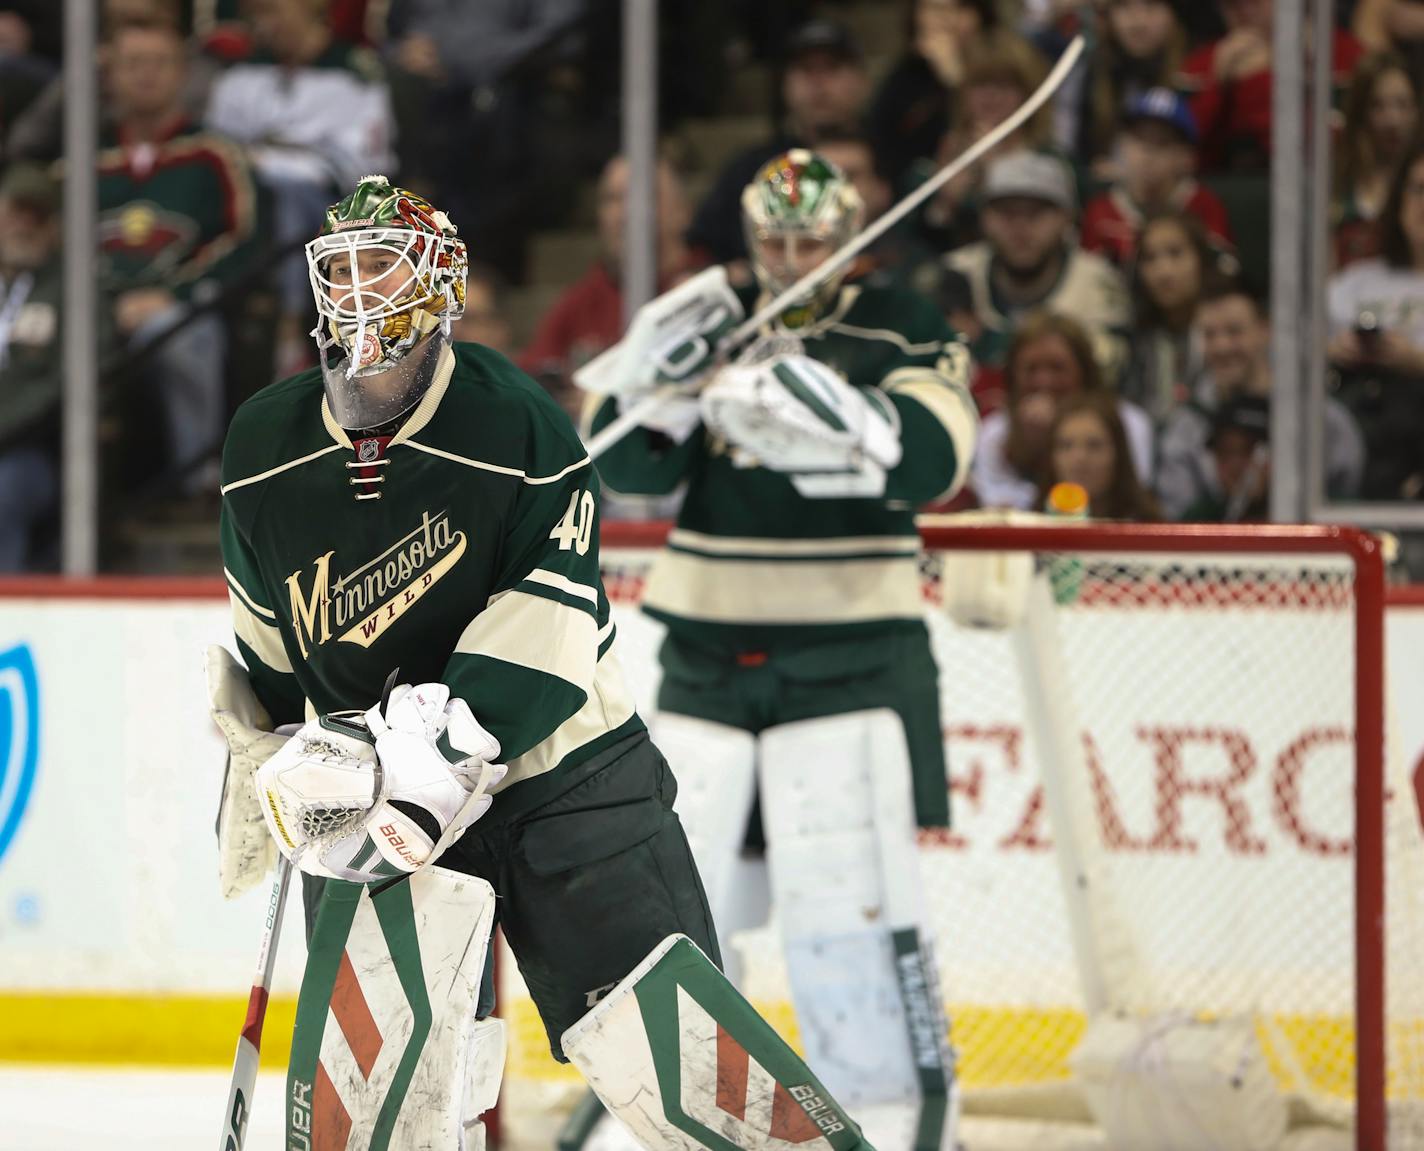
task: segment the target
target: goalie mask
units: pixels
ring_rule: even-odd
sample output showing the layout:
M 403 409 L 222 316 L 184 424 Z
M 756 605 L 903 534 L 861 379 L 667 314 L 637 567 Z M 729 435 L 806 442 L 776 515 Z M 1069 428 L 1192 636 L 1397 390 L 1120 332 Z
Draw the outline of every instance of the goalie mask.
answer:
M 450 220 L 420 196 L 391 185 L 385 176 L 363 177 L 352 194 L 328 209 L 320 235 L 305 247 L 310 277 L 320 323 L 312 333 L 318 342 L 328 401 L 337 422 L 346 429 L 371 429 L 398 418 L 417 403 L 433 379 L 434 355 L 411 355 L 435 332 L 448 339 L 450 323 L 464 312 L 467 253 Z
M 834 163 L 807 149 L 793 149 L 768 161 L 742 194 L 743 224 L 749 253 L 761 288 L 772 296 L 786 289 L 852 238 L 860 230 L 863 208 L 858 191 Z M 847 270 L 843 268 L 783 315 L 783 322 L 794 327 L 826 309 L 835 300 Z

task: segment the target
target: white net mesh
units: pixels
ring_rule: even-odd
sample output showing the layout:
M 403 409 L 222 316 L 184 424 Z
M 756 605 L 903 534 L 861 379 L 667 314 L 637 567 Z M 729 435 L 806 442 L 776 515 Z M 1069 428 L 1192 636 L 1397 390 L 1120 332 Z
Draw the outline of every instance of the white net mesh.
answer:
M 959 628 L 937 609 L 955 554 L 932 548 L 923 564 L 927 616 L 940 669 L 954 827 L 922 835 L 922 864 L 968 1110 L 1052 1108 L 1055 1097 L 1080 1119 L 1068 1061 L 1086 1026 L 1081 953 L 1076 955 L 1042 783 L 1044 726 L 1026 676 L 1063 702 L 1081 734 L 1082 753 L 1062 757 L 1071 812 L 1089 886 L 1090 953 L 1112 1009 L 1250 1020 L 1279 1090 L 1293 1102 L 1292 1123 L 1349 1124 L 1355 1108 L 1356 959 L 1354 819 L 1356 686 L 1354 568 L 1348 557 L 1203 553 L 1039 555 L 1056 592 L 1046 634 Z M 1384 1023 L 1391 1148 L 1424 1149 L 1424 850 L 1400 763 L 1387 763 L 1386 1017 Z M 646 712 L 656 691 L 658 627 L 635 612 L 653 550 L 604 542 L 605 584 L 618 612 L 620 658 Z M 784 1034 L 796 1028 L 770 931 L 743 939 L 750 970 L 745 989 Z M 544 1056 L 532 1010 L 516 1001 L 509 1099 L 570 1081 Z

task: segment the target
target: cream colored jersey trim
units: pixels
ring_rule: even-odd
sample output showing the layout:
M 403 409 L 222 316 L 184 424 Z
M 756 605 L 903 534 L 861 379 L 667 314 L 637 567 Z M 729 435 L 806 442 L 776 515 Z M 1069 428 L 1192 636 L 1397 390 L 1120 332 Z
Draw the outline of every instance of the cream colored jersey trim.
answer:
M 234 632 L 264 665 L 276 672 L 291 674 L 294 670 L 282 642 L 281 635 L 275 624 L 263 619 L 252 611 L 242 597 L 230 587 L 229 596 L 232 613 Z
M 707 551 L 715 556 L 746 556 L 774 558 L 796 556 L 816 557 L 845 556 L 862 556 L 869 551 L 882 551 L 889 556 L 916 556 L 920 550 L 920 536 L 836 536 L 820 540 L 770 540 L 766 537 L 712 536 L 675 526 L 668 534 L 668 547 L 685 547 L 692 551 Z
M 597 589 L 585 584 L 578 583 L 565 576 L 542 569 L 534 569 L 525 576 L 526 580 L 559 590 L 586 600 L 596 607 L 598 602 Z
M 223 572 L 231 591 L 236 593 L 251 611 L 272 621 L 276 620 L 275 612 L 257 603 L 241 584 L 230 570 L 224 567 Z
M 838 537 L 819 539 L 782 539 L 715 536 L 677 528 L 668 533 L 668 545 L 722 556 L 787 557 L 828 557 L 890 551 L 906 555 L 915 555 L 921 550 L 918 536 Z
M 324 394 L 321 403 L 321 411 L 324 428 L 340 447 L 354 450 L 354 446 L 346 432 L 337 422 L 330 411 L 327 398 Z
M 933 341 L 917 344 L 910 343 L 903 334 L 889 329 L 870 329 L 836 322 L 831 330 L 844 335 L 867 340 L 878 340 L 893 343 L 906 355 L 929 355 L 943 348 L 943 341 Z
M 645 607 L 685 619 L 721 623 L 802 625 L 838 624 L 896 619 L 921 619 L 923 613 L 917 564 L 912 556 L 883 558 L 785 561 L 712 559 L 665 549 L 657 559 L 650 574 L 643 601 Z
M 555 483 L 583 467 L 590 464 L 590 457 L 586 456 L 567 466 L 559 472 L 549 476 L 539 477 L 524 475 L 524 483 L 532 485 L 543 485 Z
M 454 372 L 456 361 L 454 352 L 446 342 L 441 347 L 432 382 L 409 418 L 391 439 L 390 446 L 404 443 L 429 424 L 446 393 Z
M 979 420 L 976 406 L 965 389 L 952 383 L 942 374 L 929 369 L 907 368 L 890 373 L 883 385 L 887 393 L 906 397 L 926 408 L 945 429 L 955 449 L 955 471 L 949 486 L 930 503 L 951 497 L 959 491 L 967 478 L 978 436 Z
M 462 456 L 411 440 L 407 440 L 405 446 L 472 468 L 519 478 L 526 484 L 535 485 L 554 483 L 571 473 L 590 464 L 590 459 L 586 456 L 571 464 L 554 475 L 541 477 L 530 476 L 523 470 L 489 463 Z
M 391 446 L 406 442 L 409 438 L 425 428 L 433 417 L 448 388 L 455 366 L 455 356 L 448 344 L 443 344 L 440 349 L 432 383 L 411 414 L 390 441 Z M 327 398 L 323 395 L 321 406 L 323 424 L 327 432 L 339 446 L 349 449 L 354 448 L 348 432 L 337 423 L 330 410 Z
M 501 790 L 516 782 L 550 772 L 574 751 L 628 722 L 635 713 L 635 702 L 612 648 L 598 662 L 585 705 L 543 741 L 520 756 L 508 761 L 508 774 L 495 791 Z
M 225 495 L 232 491 L 270 478 L 283 472 L 310 462 L 332 452 L 341 450 L 341 445 L 335 444 L 267 470 L 259 474 L 231 482 L 221 488 L 221 494 Z
M 593 679 L 599 641 L 597 621 L 586 611 L 514 589 L 496 599 L 467 626 L 455 646 L 456 653 L 487 656 L 560 678 L 586 693 Z
M 841 317 L 848 313 L 862 291 L 859 285 L 842 286 L 835 305 L 826 315 L 805 326 L 794 328 L 788 328 L 778 319 L 763 325 L 760 330 L 764 334 L 771 332 L 793 334 L 801 338 L 823 335 L 838 323 Z M 772 300 L 772 295 L 763 291 L 758 297 L 755 308 L 759 310 Z

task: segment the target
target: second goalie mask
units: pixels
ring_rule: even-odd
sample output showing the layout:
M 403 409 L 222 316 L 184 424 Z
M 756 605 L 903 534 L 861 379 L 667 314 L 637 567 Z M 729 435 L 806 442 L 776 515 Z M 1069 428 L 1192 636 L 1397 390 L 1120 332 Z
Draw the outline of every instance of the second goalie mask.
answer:
M 853 237 L 861 228 L 863 208 L 860 196 L 845 174 L 830 160 L 806 149 L 793 149 L 768 161 L 742 194 L 742 215 L 748 250 L 761 288 L 772 295 L 785 290 Z M 823 311 L 836 297 L 846 272 L 841 270 L 788 310 L 784 318 L 788 326 L 796 327 Z
M 427 337 L 438 331 L 448 337 L 450 323 L 464 312 L 467 251 L 449 218 L 420 196 L 390 184 L 385 176 L 366 176 L 349 196 L 328 209 L 320 235 L 305 246 L 310 278 L 320 322 L 313 333 L 320 352 L 328 403 L 338 424 L 347 429 L 372 429 L 399 417 L 417 403 L 433 379 L 434 356 L 411 356 Z

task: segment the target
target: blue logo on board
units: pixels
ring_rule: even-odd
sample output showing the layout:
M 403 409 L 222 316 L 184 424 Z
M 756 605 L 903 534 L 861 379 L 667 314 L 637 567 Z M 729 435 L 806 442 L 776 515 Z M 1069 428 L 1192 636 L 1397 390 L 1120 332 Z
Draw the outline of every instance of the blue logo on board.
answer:
M 4 856 L 16 834 L 31 798 L 39 761 L 39 689 L 35 663 L 30 649 L 24 644 L 0 652 L 0 860 Z

